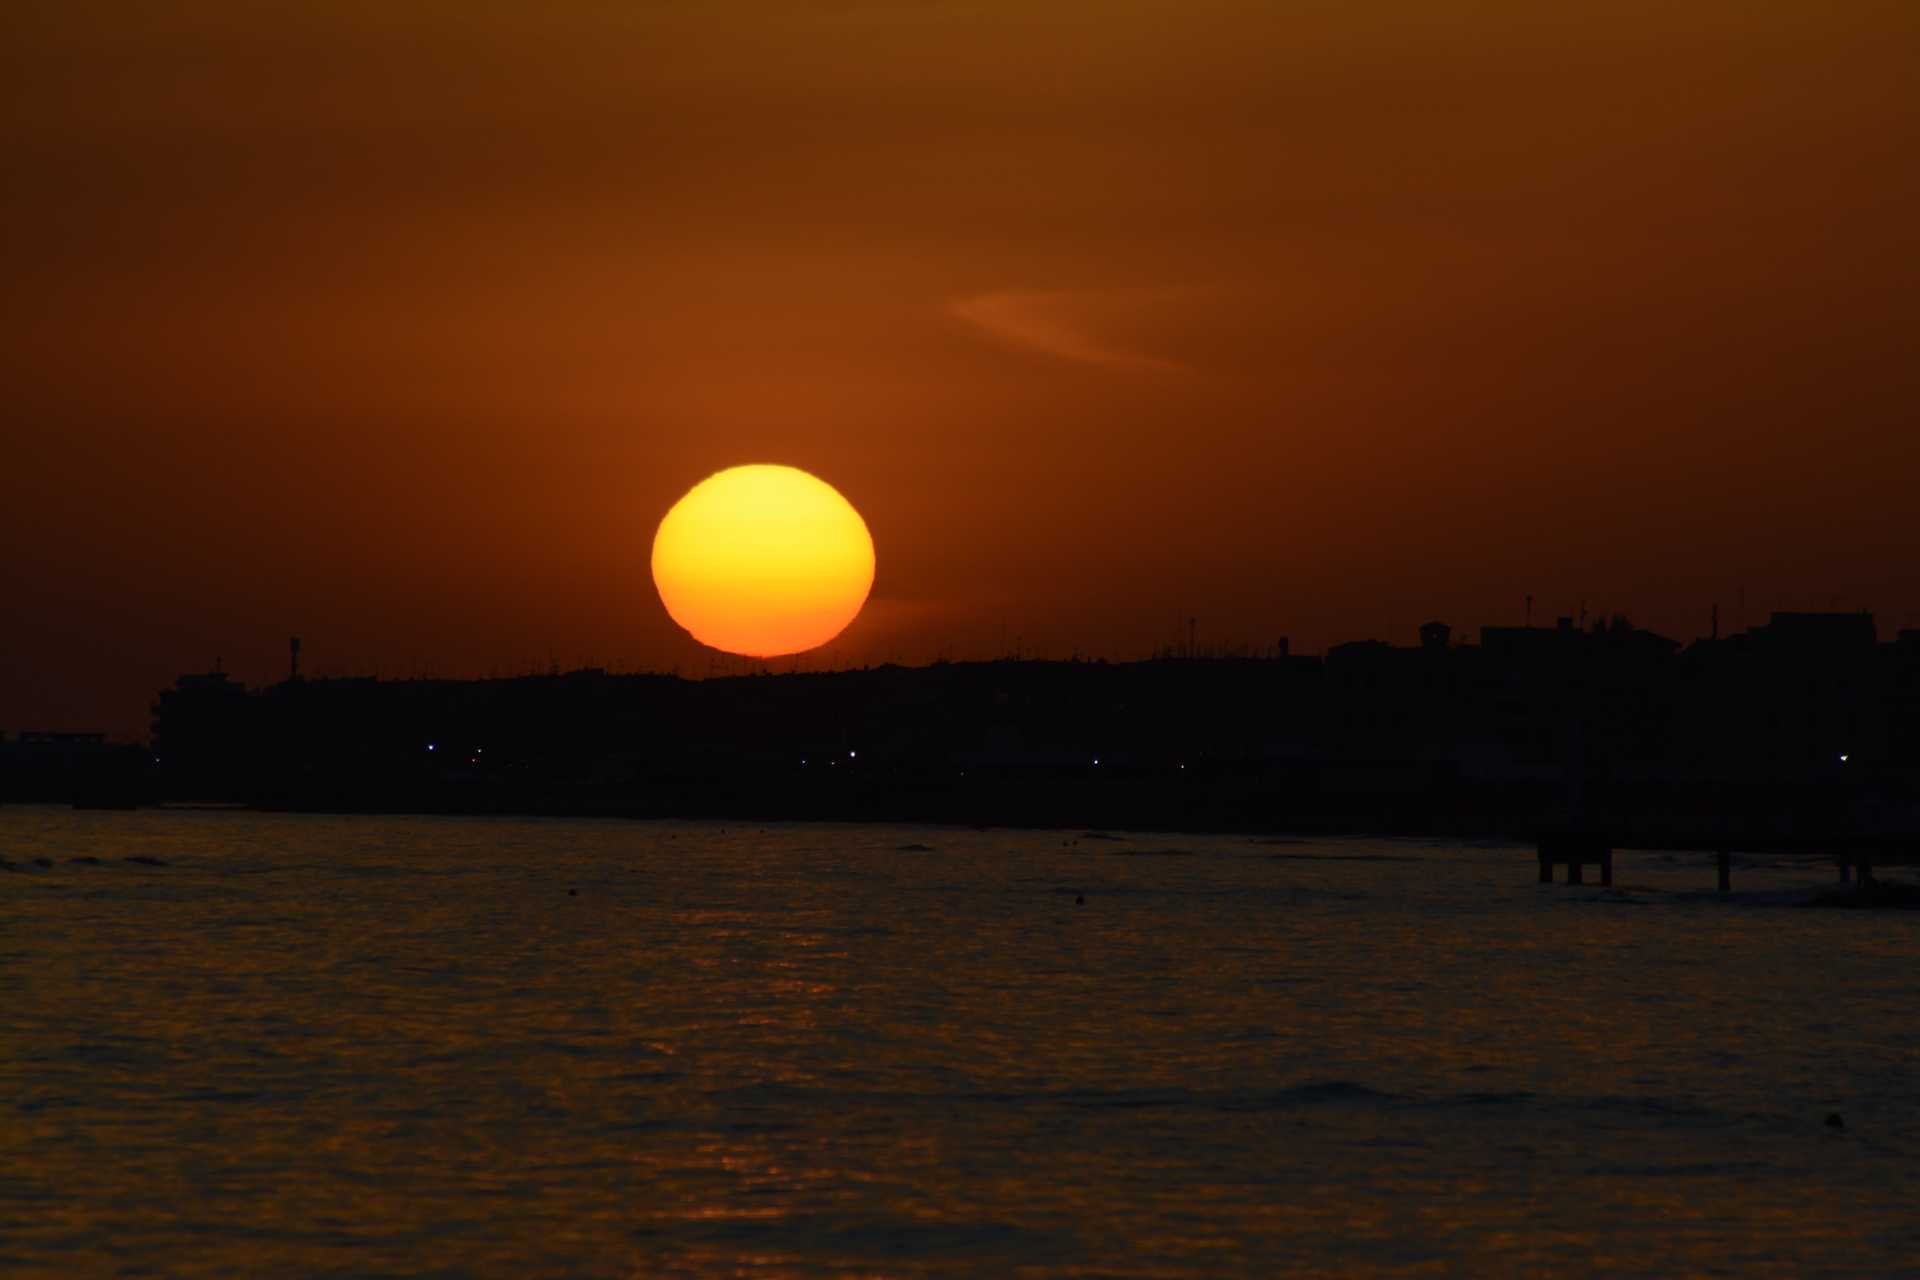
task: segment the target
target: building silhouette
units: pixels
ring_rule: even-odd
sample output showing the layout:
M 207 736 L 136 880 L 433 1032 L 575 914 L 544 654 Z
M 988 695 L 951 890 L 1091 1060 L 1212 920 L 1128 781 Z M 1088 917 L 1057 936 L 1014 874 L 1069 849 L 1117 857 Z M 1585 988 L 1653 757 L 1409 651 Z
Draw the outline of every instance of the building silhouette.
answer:
M 1912 800 L 1920 774 L 1920 632 L 1880 644 L 1871 615 L 1776 613 L 1764 627 L 1684 645 L 1614 618 L 1544 627 L 1482 627 L 1477 643 L 1457 643 L 1446 623 L 1428 622 L 1412 648 L 1371 640 L 1335 646 L 1324 656 L 1205 658 L 1178 654 L 1132 663 L 1013 660 L 694 680 L 593 670 L 475 681 L 300 678 L 250 691 L 218 672 L 184 676 L 155 703 L 156 793 L 179 799 L 235 800 L 280 808 L 926 820 L 960 822 L 1524 833 L 1550 826 L 1738 823 L 1784 833 L 1875 826 L 1920 831 Z

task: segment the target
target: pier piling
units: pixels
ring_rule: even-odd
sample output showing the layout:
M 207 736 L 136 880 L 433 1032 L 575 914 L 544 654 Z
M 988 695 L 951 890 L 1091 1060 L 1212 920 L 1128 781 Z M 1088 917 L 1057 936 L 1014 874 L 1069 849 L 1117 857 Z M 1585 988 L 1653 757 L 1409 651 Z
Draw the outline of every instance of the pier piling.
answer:
M 1585 833 L 1555 833 L 1542 838 L 1537 845 L 1538 875 L 1540 884 L 1552 884 L 1554 867 L 1564 864 L 1566 868 L 1565 884 L 1580 885 L 1585 884 L 1585 867 L 1591 863 L 1599 868 L 1599 884 L 1610 888 L 1613 883 L 1613 850 L 1607 838 Z

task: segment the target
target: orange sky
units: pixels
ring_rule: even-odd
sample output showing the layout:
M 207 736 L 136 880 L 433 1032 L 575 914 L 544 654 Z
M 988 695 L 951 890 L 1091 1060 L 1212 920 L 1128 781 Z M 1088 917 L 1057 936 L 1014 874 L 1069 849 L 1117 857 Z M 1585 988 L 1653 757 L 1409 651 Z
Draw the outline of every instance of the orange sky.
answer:
M 1410 637 L 1431 616 L 1465 629 L 1590 606 L 1683 636 L 1775 608 L 1873 607 L 1887 628 L 1920 625 L 1919 445 L 1920 7 L 1907 0 L 1784 3 L 1488 0 L 773 3 L 14 0 L 0 19 L 5 456 L 0 461 L 0 728 L 142 728 L 152 690 L 219 655 L 246 680 L 278 678 L 296 632 L 311 671 L 470 674 L 584 664 L 706 671 L 707 658 L 665 616 L 647 574 L 652 528 L 680 492 L 721 466 L 774 460 L 820 474 L 862 510 L 879 550 L 873 601 L 823 662 L 984 656 L 1020 635 L 1028 651 L 1138 656 L 1198 617 L 1202 644 Z

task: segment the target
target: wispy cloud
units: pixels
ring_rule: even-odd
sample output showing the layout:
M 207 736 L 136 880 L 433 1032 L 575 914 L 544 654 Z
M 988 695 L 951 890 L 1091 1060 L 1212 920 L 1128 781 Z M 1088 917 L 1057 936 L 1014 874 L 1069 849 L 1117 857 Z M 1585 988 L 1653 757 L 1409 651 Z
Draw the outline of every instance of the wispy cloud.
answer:
M 1118 315 L 1137 313 L 1142 307 L 1174 296 L 1179 290 L 1060 290 L 1056 291 L 998 291 L 961 298 L 949 304 L 950 313 L 980 331 L 1003 342 L 1060 359 L 1113 369 L 1161 372 L 1183 371 L 1189 366 L 1135 348 L 1106 335 Z

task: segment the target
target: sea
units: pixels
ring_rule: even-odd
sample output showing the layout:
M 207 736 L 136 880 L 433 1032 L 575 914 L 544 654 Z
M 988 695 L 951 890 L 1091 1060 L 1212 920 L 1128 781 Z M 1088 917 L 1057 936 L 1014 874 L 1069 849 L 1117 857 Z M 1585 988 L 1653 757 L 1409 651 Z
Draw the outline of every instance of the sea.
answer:
M 45 1276 L 1920 1276 L 1920 913 L 1801 906 L 1836 879 L 1831 863 L 1738 857 L 1730 893 L 1718 893 L 1710 856 L 1622 852 L 1613 888 L 1540 884 L 1530 848 L 1454 841 L 880 826 L 275 815 L 240 811 L 0 809 L 0 898 L 0 1275 Z

